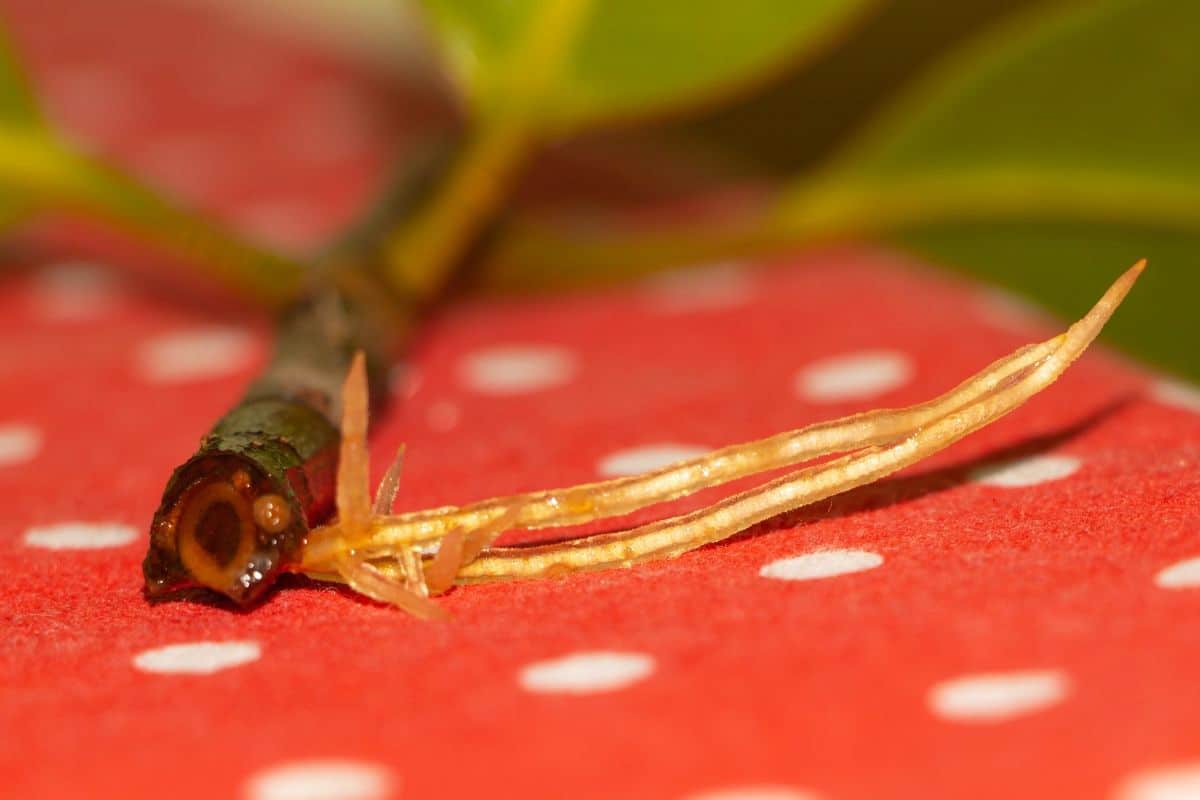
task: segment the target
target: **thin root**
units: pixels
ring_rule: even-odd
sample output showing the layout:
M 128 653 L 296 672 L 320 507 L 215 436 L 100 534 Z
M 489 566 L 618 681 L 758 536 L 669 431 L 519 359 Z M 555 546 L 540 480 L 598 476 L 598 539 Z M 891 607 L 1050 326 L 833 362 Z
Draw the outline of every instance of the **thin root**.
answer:
M 977 375 L 937 399 L 905 408 L 875 410 L 728 447 L 642 474 L 570 487 L 490 499 L 462 507 L 446 507 L 392 515 L 378 515 L 370 523 L 370 534 L 353 545 L 370 552 L 438 540 L 458 528 L 480 528 L 507 516 L 512 522 L 501 530 L 561 527 L 626 514 L 648 506 L 669 501 L 743 477 L 788 466 L 855 447 L 884 443 L 906 434 L 955 409 L 970 404 L 1052 352 L 1053 340 L 1025 347 L 996 362 Z M 337 542 L 314 535 L 305 558 L 316 564 L 337 548 Z
M 398 547 L 392 554 L 396 560 L 385 573 L 365 560 L 362 554 L 349 546 L 349 542 L 363 537 L 374 515 L 390 509 L 397 491 L 404 449 L 399 451 L 381 483 L 374 504 L 370 501 L 369 478 L 369 455 L 366 442 L 368 391 L 364 356 L 359 352 L 355 357 L 343 386 L 342 401 L 342 432 L 337 479 L 338 518 L 324 529 L 326 535 L 341 543 L 325 567 L 326 574 L 330 570 L 357 592 L 382 602 L 397 606 L 422 619 L 444 619 L 448 616 L 442 608 L 429 600 L 420 559 L 410 547 Z
M 925 458 L 1007 414 L 1052 383 L 1089 346 L 1145 267 L 1141 260 L 1120 277 L 1085 317 L 1056 338 L 1017 350 L 933 401 L 897 410 L 872 411 L 724 449 L 637 476 L 567 488 L 490 499 L 473 504 L 392 515 L 379 514 L 346 527 L 342 521 L 315 532 L 306 553 L 305 571 L 327 574 L 330 560 L 355 588 L 382 599 L 386 593 L 375 581 L 390 581 L 388 586 L 413 585 L 414 578 L 430 592 L 439 593 L 451 584 L 546 577 L 578 571 L 619 567 L 676 555 L 728 537 L 773 516 L 874 481 Z M 557 544 L 528 547 L 489 547 L 504 530 L 570 525 L 618 515 L 761 472 L 844 451 L 849 455 L 799 470 L 700 510 L 623 531 L 580 538 Z M 412 567 L 413 547 L 440 540 L 440 551 L 423 567 Z M 339 566 L 348 550 L 363 555 L 350 576 Z M 358 451 L 343 444 L 343 457 L 358 458 Z M 417 595 L 405 588 L 404 607 Z M 345 497 L 359 503 L 359 493 L 346 491 Z M 342 499 L 342 464 L 339 468 L 339 505 Z
M 482 528 L 469 532 L 461 528 L 456 528 L 442 539 L 437 552 L 424 570 L 427 589 L 430 594 L 435 595 L 443 593 L 453 586 L 463 566 L 474 561 L 481 551 L 500 533 L 510 528 L 515 515 L 515 510 L 511 510 L 503 516 L 489 523 Z
M 336 563 L 337 573 L 352 589 L 375 600 L 396 606 L 419 618 L 427 620 L 443 620 L 449 618 L 447 612 L 434 602 L 406 588 L 403 575 L 386 574 L 374 566 L 354 556 L 342 556 Z

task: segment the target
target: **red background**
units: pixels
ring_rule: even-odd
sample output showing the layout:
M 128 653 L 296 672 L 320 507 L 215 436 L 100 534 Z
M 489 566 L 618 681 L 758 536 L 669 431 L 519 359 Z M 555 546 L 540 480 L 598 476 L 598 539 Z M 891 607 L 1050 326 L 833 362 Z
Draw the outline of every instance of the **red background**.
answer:
M 1159 586 L 1160 571 L 1199 554 L 1200 416 L 1155 392 L 1154 378 L 1108 354 L 1094 351 L 1028 407 L 911 471 L 739 539 L 661 564 L 552 581 L 455 589 L 443 602 L 455 620 L 427 625 L 334 588 L 294 580 L 248 613 L 189 603 L 148 606 L 139 592 L 144 536 L 115 548 L 47 549 L 30 544 L 29 530 L 67 522 L 146 526 L 167 475 L 237 395 L 265 354 L 267 326 L 232 307 L 188 297 L 152 256 L 61 225 L 43 230 L 36 252 L 10 252 L 0 294 L 0 429 L 35 431 L 41 447 L 0 467 L 0 783 L 11 798 L 265 798 L 253 781 L 283 765 L 334 759 L 364 765 L 389 785 L 371 796 L 682 797 L 720 789 L 775 785 L 830 798 L 1139 797 L 1130 776 L 1199 759 L 1200 591 Z M 850 247 L 731 267 L 733 293 L 718 303 L 686 283 L 522 299 L 464 300 L 436 317 L 415 343 L 412 369 L 398 380 L 404 401 L 375 433 L 376 472 L 401 441 L 409 453 L 400 504 L 409 509 L 597 478 L 597 465 L 612 452 L 665 443 L 714 447 L 871 407 L 923 401 L 1049 327 L 998 305 L 992 295 L 886 252 Z M 129 0 L 107 3 L 5 1 L 4 15 L 54 114 L 69 130 L 199 204 L 282 245 L 309 246 L 347 219 L 375 183 L 405 128 L 431 106 L 358 69 L 239 28 L 203 10 Z M 956 718 L 930 705 L 932 687 L 963 675 L 1055 669 L 1069 688 L 1048 706 L 994 722 Z M 900 387 L 843 402 L 815 403 L 795 390 L 797 372 L 825 358 L 884 349 L 904 356 L 914 372 Z M 639 653 L 654 659 L 651 674 L 624 688 L 586 694 L 529 692 L 519 678 L 527 665 L 594 650 Z M 481 393 L 462 372 L 472 354 L 509 344 L 564 352 L 574 368 L 562 383 L 511 395 Z M 222 350 L 210 375 L 163 381 L 146 365 L 156 341 L 219 324 L 250 333 Z M 179 642 L 257 642 L 260 658 L 207 675 L 146 673 L 133 664 L 139 653 Z M 760 577 L 759 569 L 777 559 L 832 549 L 876 552 L 884 563 L 869 571 L 795 583 Z M 1073 456 L 1081 465 L 1070 477 L 1016 489 L 971 480 L 981 464 L 1046 454 Z M 46 268 L 81 253 L 111 269 L 112 284 L 47 283 Z M 295 145 L 296 119 L 313 119 L 330 138 Z M 1098 296 L 1119 266 L 1079 293 Z M 266 73 L 260 86 L 216 76 Z

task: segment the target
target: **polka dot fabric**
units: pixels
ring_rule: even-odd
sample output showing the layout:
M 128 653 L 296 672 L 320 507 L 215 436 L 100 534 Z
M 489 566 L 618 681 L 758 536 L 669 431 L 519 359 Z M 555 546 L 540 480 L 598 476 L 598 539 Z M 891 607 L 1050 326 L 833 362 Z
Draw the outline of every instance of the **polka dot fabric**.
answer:
M 267 327 L 237 310 L 186 303 L 128 267 L 152 258 L 90 239 L 49 237 L 38 261 L 13 262 L 0 287 L 0 770 L 4 796 L 25 798 L 393 800 L 402 797 L 683 798 L 845 800 L 889 798 L 1097 798 L 1175 800 L 1200 797 L 1200 644 L 1194 631 L 1200 600 L 1200 392 L 1095 350 L 1021 411 L 901 475 L 760 526 L 752 534 L 659 564 L 558 580 L 457 589 L 442 601 L 454 621 L 427 625 L 336 588 L 292 579 L 247 613 L 203 603 L 147 604 L 139 588 L 146 526 L 168 474 L 253 375 L 269 346 Z M 376 429 L 376 470 L 402 441 L 409 446 L 400 505 L 415 508 L 615 475 L 861 409 L 927 400 L 1005 352 L 1047 333 L 1046 319 L 999 305 L 995 295 L 885 252 L 850 246 L 756 263 L 721 263 L 619 289 L 527 299 L 461 301 L 429 322 L 395 381 L 400 404 Z M 394 140 L 346 107 L 359 85 L 345 69 L 238 32 L 198 9 L 131 0 L 97 4 L 5 0 L 14 34 L 65 121 L 125 159 L 136 158 L 223 213 L 295 241 L 337 227 Z M 231 146 L 229 136 L 320 111 L 341 121 L 293 149 L 284 135 L 262 136 L 264 147 Z M 194 70 L 229 70 L 234 57 L 262 62 L 263 82 L 190 81 Z M 115 29 L 104 14 L 139 20 L 140 37 Z M 710 492 L 668 508 L 683 511 L 720 495 Z M 1093 300 L 1105 275 L 1079 297 Z

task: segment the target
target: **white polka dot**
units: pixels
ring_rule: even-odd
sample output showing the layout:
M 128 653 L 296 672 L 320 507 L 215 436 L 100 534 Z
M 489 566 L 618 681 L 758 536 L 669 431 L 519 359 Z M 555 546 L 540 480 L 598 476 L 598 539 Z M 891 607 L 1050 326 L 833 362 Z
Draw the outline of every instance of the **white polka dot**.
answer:
M 134 657 L 133 665 L 142 672 L 165 674 L 186 674 L 205 675 L 256 661 L 261 657 L 261 647 L 254 641 L 227 641 L 223 642 L 201 642 L 178 644 L 143 651 Z
M 326 236 L 328 225 L 324 216 L 317 208 L 293 200 L 281 200 L 253 205 L 237 211 L 238 224 L 248 235 L 261 242 L 291 250 L 302 249 L 318 243 Z
M 211 197 L 222 187 L 228 177 L 232 161 L 222 144 L 210 137 L 191 137 L 170 139 L 152 142 L 137 157 L 137 165 L 150 178 L 195 199 Z
M 299 98 L 281 130 L 287 132 L 279 138 L 292 154 L 303 161 L 313 165 L 334 164 L 355 158 L 368 151 L 375 140 L 378 118 L 371 98 L 358 87 L 351 83 L 330 82 L 305 88 L 303 97 Z
M 458 425 L 461 418 L 461 409 L 454 403 L 445 400 L 432 403 L 426 410 L 426 422 L 430 429 L 436 432 L 447 432 L 452 430 Z
M 1135 774 L 1122 783 L 1115 795 L 1117 800 L 1200 800 L 1200 761 L 1146 770 Z
M 1068 477 L 1076 472 L 1081 466 L 1081 460 L 1072 456 L 1060 455 L 1040 455 L 1003 463 L 990 465 L 975 470 L 970 473 L 970 479 L 978 483 L 989 486 L 1009 488 L 1027 487 Z
M 688 795 L 686 800 L 818 800 L 819 796 L 811 792 L 780 786 L 746 786 L 744 787 L 733 787 L 709 791 Z
M 35 275 L 32 296 L 38 313 L 45 318 L 57 321 L 71 321 L 92 318 L 112 310 L 119 295 L 117 288 L 118 283 L 112 273 L 95 265 L 82 262 L 65 262 L 41 268 Z
M 42 436 L 39 430 L 31 425 L 20 423 L 0 424 L 0 466 L 4 466 L 26 462 L 35 457 L 42 447 Z
M 138 365 L 142 377 L 148 381 L 168 383 L 190 381 L 234 374 L 249 365 L 254 351 L 254 341 L 249 333 L 241 329 L 225 327 L 213 327 L 182 331 L 161 335 L 144 343 L 138 354 Z
M 665 313 L 681 313 L 732 308 L 749 302 L 753 295 L 753 283 L 738 262 L 724 262 L 718 264 L 674 270 L 656 275 L 644 282 L 645 298 L 653 310 Z
M 665 443 L 640 446 L 611 453 L 599 461 L 597 468 L 599 474 L 609 477 L 629 476 L 658 469 L 677 462 L 701 456 L 709 452 L 709 448 L 693 445 Z
M 542 693 L 588 694 L 616 690 L 625 688 L 646 678 L 655 670 L 654 658 L 644 654 L 636 653 L 598 651 L 576 653 L 556 659 L 539 662 L 526 666 L 520 671 L 519 680 L 522 687 L 531 692 Z
M 1195 386 L 1181 381 L 1166 379 L 1155 383 L 1152 388 L 1152 395 L 1159 402 L 1169 406 L 1191 412 L 1200 413 L 1200 387 Z
M 32 527 L 27 530 L 24 536 L 26 546 L 56 550 L 87 549 L 100 549 L 126 546 L 139 538 L 139 530 L 131 525 L 107 523 L 65 522 L 56 524 Z
M 187 67 L 199 70 L 200 74 L 188 82 L 188 88 L 215 104 L 228 108 L 242 108 L 260 103 L 275 88 L 283 82 L 283 65 L 266 54 L 256 56 L 244 51 L 232 54 L 226 49 L 221 58 L 198 58 L 190 61 Z
M 913 369 L 910 359 L 902 353 L 891 351 L 869 351 L 846 355 L 817 362 L 801 370 L 796 379 L 796 390 L 803 399 L 825 403 L 871 397 L 891 391 L 905 384 L 912 377 Z
M 772 561 L 761 568 L 759 573 L 762 577 L 779 580 L 798 581 L 818 579 L 871 570 L 883 564 L 884 560 L 882 556 L 874 552 L 859 550 L 826 550 Z
M 389 376 L 389 384 L 392 393 L 409 399 L 413 398 L 420 389 L 423 381 L 421 371 L 409 364 L 397 364 L 390 369 Z
M 505 346 L 478 351 L 467 356 L 460 364 L 459 375 L 465 386 L 479 393 L 494 395 L 513 395 L 536 391 L 561 385 L 569 381 L 576 373 L 576 361 L 571 353 L 561 348 L 534 346 Z
M 394 783 L 387 769 L 381 766 L 354 761 L 329 759 L 299 762 L 280 765 L 261 772 L 251 778 L 247 785 L 247 800 L 380 800 L 390 794 Z
M 126 132 L 134 122 L 135 110 L 140 103 L 137 96 L 136 84 L 108 65 L 78 64 L 59 68 L 47 75 L 43 83 L 43 100 L 49 116 L 62 124 L 65 129 L 80 131 L 90 141 L 111 142 Z
M 1063 672 L 1055 670 L 1032 670 L 1006 673 L 987 673 L 964 676 L 938 684 L 930 690 L 928 698 L 929 706 L 934 714 L 948 720 L 973 723 L 1000 722 L 1046 709 L 1062 701 L 1070 691 L 1070 681 Z
M 1169 589 L 1179 589 L 1200 587 L 1200 556 L 1178 562 L 1163 569 L 1155 576 L 1155 582 L 1158 587 Z
M 985 321 L 999 328 L 1022 334 L 1046 328 L 1055 322 L 1054 317 L 1043 309 L 1023 297 L 1003 289 L 991 288 L 979 294 L 978 303 L 981 315 Z

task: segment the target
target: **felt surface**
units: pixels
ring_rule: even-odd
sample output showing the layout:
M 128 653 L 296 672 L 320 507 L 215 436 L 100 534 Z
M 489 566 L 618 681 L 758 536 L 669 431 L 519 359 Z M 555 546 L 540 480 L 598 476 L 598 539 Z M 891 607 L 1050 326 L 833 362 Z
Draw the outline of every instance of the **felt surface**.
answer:
M 1200 796 L 1199 637 L 1200 557 L 1200 396 L 1097 349 L 1019 412 L 905 473 L 674 561 L 558 580 L 457 589 L 442 601 L 454 621 L 426 625 L 333 587 L 292 580 L 250 612 L 186 602 L 149 606 L 139 591 L 146 527 L 166 477 L 246 384 L 270 345 L 263 324 L 233 310 L 185 303 L 135 276 L 121 251 L 57 228 L 0 283 L 0 758 L 2 795 L 17 798 L 307 798 L 486 797 L 807 798 L 1188 798 Z M 974 287 L 887 252 L 850 247 L 705 270 L 616 290 L 533 299 L 465 300 L 431 320 L 396 379 L 401 402 L 373 436 L 376 477 L 399 442 L 409 446 L 400 504 L 407 509 L 579 481 L 861 410 L 923 401 L 1053 326 Z M 355 94 L 364 84 L 345 68 L 235 30 L 200 12 L 123 0 L 105 7 L 189 36 L 126 42 L 90 3 L 51 21 L 38 3 L 9 1 L 3 6 L 42 86 L 59 86 L 60 114 L 99 140 L 101 111 L 85 112 L 99 85 L 140 99 L 109 119 L 107 147 L 133 163 L 139 153 L 238 135 L 212 163 L 230 183 L 190 185 L 200 201 L 247 225 L 266 193 L 317 221 L 290 229 L 315 238 L 350 211 L 386 159 L 387 123 L 331 161 L 294 151 L 263 127 L 308 102 L 312 82 Z M 243 51 L 292 76 L 215 124 L 221 100 L 166 102 L 185 74 Z M 110 262 L 111 269 L 53 262 L 68 241 Z M 187 193 L 187 162 L 164 157 L 162 179 Z M 143 65 L 155 57 L 179 68 L 166 75 Z M 93 88 L 66 101 L 80 79 Z

